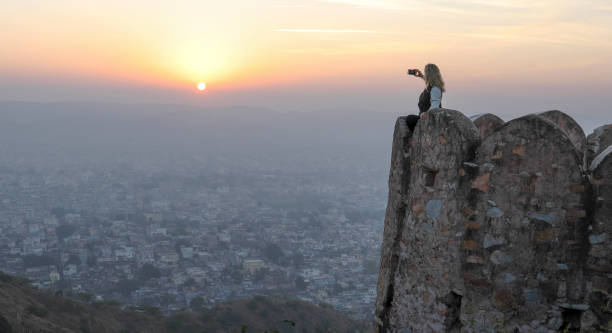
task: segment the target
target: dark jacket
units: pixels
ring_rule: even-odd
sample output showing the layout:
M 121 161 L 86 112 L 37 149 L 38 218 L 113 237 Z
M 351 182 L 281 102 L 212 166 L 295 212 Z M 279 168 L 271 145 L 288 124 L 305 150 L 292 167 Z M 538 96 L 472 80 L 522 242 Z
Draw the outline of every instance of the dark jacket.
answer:
M 420 111 L 419 115 L 420 114 L 425 112 L 428 111 L 431 106 L 431 92 L 432 86 L 427 86 L 421 94 L 419 98 L 418 106 Z M 440 109 L 442 106 L 442 104 L 440 100 Z

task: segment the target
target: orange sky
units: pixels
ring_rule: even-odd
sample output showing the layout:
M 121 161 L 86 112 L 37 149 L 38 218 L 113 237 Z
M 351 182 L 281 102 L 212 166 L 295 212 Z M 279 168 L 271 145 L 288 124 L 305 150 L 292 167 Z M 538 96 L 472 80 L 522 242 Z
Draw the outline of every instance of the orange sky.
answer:
M 405 76 L 405 69 L 435 62 L 440 66 L 450 91 L 492 91 L 502 89 L 507 92 L 525 93 L 529 89 L 549 91 L 579 89 L 585 95 L 606 96 L 612 80 L 612 3 L 608 0 L 454 0 L 450 1 L 390 0 L 305 0 L 149 1 L 81 1 L 5 0 L 0 5 L 0 39 L 3 44 L 0 61 L 0 87 L 9 87 L 0 93 L 0 99 L 40 100 L 76 100 L 87 87 L 88 96 L 96 98 L 96 90 L 112 91 L 125 88 L 165 90 L 175 103 L 194 92 L 196 83 L 203 80 L 209 87 L 207 94 L 218 92 L 274 90 L 280 87 L 326 93 L 349 88 L 361 93 L 415 89 L 422 84 Z M 147 101 L 146 93 L 133 99 Z M 42 89 L 51 84 L 57 84 L 53 89 Z

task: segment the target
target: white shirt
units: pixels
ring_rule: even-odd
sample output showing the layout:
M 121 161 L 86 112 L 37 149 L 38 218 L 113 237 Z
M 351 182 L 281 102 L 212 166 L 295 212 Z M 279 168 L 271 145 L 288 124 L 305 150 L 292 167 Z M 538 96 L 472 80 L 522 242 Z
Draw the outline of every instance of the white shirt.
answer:
M 441 102 L 442 92 L 440 88 L 434 86 L 431 88 L 430 95 L 430 107 L 428 111 L 432 109 L 439 108 Z

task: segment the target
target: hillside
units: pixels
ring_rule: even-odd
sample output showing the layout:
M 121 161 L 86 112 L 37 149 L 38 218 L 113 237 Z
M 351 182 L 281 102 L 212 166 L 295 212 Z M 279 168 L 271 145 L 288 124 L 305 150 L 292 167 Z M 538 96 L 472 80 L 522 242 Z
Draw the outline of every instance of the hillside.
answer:
M 358 332 L 367 330 L 365 324 L 352 319 L 337 311 L 317 306 L 303 301 L 272 297 L 257 296 L 254 298 L 225 303 L 211 309 L 183 312 L 167 317 L 162 316 L 152 309 L 122 310 L 118 305 L 111 302 L 101 303 L 89 303 L 59 296 L 33 288 L 21 278 L 0 273 L 0 333 L 43 332 L 93 332 L 100 333 L 145 332 L 149 333 L 166 332 L 239 332 L 243 329 L 247 332 L 258 332 L 278 330 L 280 332 Z

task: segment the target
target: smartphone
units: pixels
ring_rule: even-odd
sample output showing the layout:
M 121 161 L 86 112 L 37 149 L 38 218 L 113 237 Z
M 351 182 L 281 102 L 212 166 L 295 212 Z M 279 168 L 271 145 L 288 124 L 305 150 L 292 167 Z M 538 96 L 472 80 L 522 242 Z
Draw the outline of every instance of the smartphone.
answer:
M 415 75 L 417 74 L 417 70 L 415 69 L 409 69 L 408 72 L 409 75 Z

